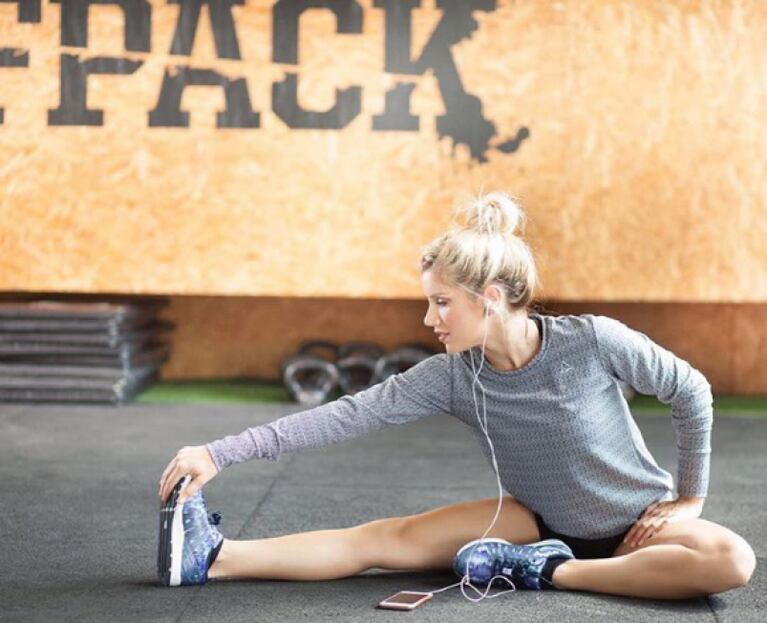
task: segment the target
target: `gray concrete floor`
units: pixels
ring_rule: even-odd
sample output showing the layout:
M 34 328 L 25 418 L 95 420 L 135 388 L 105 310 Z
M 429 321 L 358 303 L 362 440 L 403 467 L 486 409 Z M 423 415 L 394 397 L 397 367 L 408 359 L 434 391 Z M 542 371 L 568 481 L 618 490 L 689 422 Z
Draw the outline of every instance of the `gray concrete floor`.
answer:
M 0 485 L 3 571 L 0 577 L 0 621 L 279 621 L 284 620 L 341 621 L 463 621 L 480 614 L 488 620 L 565 621 L 764 621 L 766 616 L 767 488 L 765 484 L 767 419 L 715 416 L 710 493 L 702 517 L 730 527 L 750 542 L 760 560 L 750 585 L 703 599 L 682 601 L 644 600 L 573 591 L 521 591 L 476 603 L 466 600 L 457 587 L 435 595 L 429 603 L 409 613 L 375 609 L 379 600 L 400 590 L 431 591 L 458 581 L 452 573 L 418 573 L 371 570 L 354 577 L 330 581 L 309 582 L 225 580 L 194 587 L 166 588 L 158 584 L 155 570 L 159 505 L 158 482 L 165 465 L 181 446 L 200 444 L 301 409 L 296 405 L 178 406 L 133 405 L 121 408 L 17 405 L 0 405 Z M 437 417 L 377 431 L 363 438 L 283 457 L 277 462 L 253 461 L 231 467 L 204 487 L 209 510 L 224 515 L 220 527 L 226 538 L 255 539 L 311 530 L 346 527 L 377 518 L 418 513 L 441 505 L 497 495 L 495 476 L 466 427 L 452 418 Z M 675 449 L 672 425 L 668 416 L 636 416 L 652 454 L 675 475 Z

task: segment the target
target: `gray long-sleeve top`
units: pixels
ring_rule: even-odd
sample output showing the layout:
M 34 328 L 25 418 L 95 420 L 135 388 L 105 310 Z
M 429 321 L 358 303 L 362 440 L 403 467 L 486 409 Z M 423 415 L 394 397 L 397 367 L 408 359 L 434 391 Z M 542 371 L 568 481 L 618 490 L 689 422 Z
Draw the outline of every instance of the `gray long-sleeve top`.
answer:
M 486 391 L 487 429 L 494 446 L 502 484 L 506 491 L 532 510 L 538 512 L 552 529 L 570 536 L 594 539 L 616 534 L 633 524 L 651 502 L 673 498 L 673 477 L 651 457 L 617 381 L 622 379 L 642 394 L 656 395 L 662 403 L 671 405 L 671 417 L 678 453 L 677 494 L 705 498 L 708 489 L 713 401 L 711 387 L 702 373 L 646 336 L 613 318 L 590 314 L 551 316 L 530 312 L 542 332 L 542 345 L 535 357 L 520 369 L 505 371 L 494 368 L 485 357 L 479 378 Z M 473 369 L 479 371 L 482 349 L 478 346 L 461 352 L 436 354 L 370 388 L 206 444 L 218 469 L 255 458 L 277 461 L 282 453 L 321 447 L 365 435 L 388 424 L 404 424 L 427 416 L 452 415 L 471 428 L 492 467 L 490 448 L 479 425 L 472 396 Z M 477 384 L 478 413 L 482 416 L 482 392 Z

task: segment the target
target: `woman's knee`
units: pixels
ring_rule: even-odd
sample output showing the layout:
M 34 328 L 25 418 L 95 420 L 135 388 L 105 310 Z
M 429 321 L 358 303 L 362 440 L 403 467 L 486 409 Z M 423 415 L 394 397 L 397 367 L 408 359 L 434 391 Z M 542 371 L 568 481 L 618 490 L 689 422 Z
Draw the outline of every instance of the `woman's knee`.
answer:
M 509 494 L 502 498 L 500 512 L 495 516 L 498 506 L 498 498 L 492 498 L 473 500 L 441 507 L 415 515 L 404 517 L 401 526 L 402 533 L 406 538 L 419 539 L 435 537 L 440 541 L 452 541 L 460 546 L 471 540 L 480 538 L 489 527 L 488 538 L 502 538 L 514 543 L 526 543 L 536 541 L 539 534 L 533 513 Z
M 719 545 L 719 561 L 716 566 L 720 567 L 723 574 L 727 579 L 725 590 L 745 586 L 751 580 L 756 564 L 756 556 L 751 546 L 740 536 L 732 532 L 727 537 L 722 539 Z
M 403 569 L 413 557 L 412 548 L 408 542 L 406 533 L 407 517 L 390 517 L 370 521 L 352 528 L 356 533 L 356 549 L 359 555 L 365 562 L 368 568 L 397 569 Z
M 744 586 L 751 580 L 756 564 L 756 558 L 752 548 L 744 539 L 729 529 L 723 528 L 715 539 L 706 540 L 705 547 L 698 550 L 704 557 L 700 575 L 703 590 L 709 594 L 718 593 Z

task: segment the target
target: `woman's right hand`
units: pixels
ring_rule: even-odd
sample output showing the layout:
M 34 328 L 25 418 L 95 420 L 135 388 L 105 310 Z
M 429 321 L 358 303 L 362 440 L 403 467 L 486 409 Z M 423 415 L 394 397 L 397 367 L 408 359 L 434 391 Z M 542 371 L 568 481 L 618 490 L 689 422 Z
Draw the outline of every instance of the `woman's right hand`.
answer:
M 202 446 L 184 447 L 180 449 L 165 469 L 160 480 L 159 496 L 164 503 L 173 489 L 181 478 L 188 474 L 193 477 L 178 498 L 179 503 L 189 499 L 200 488 L 218 474 L 218 470 L 206 446 Z

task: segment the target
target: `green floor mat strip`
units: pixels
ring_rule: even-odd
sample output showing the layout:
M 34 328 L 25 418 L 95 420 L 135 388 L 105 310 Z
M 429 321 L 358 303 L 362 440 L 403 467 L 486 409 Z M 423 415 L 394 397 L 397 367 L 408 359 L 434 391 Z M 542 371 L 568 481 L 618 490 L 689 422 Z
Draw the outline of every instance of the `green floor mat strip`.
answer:
M 714 416 L 725 415 L 748 415 L 767 416 L 767 396 L 714 395 Z M 630 403 L 632 412 L 665 415 L 670 415 L 671 411 L 670 405 L 663 404 L 653 396 L 637 395 Z
M 286 403 L 291 401 L 286 389 L 280 384 L 246 379 L 225 380 L 160 381 L 137 397 L 135 402 L 141 404 L 157 404 L 166 403 L 181 404 Z M 748 415 L 767 416 L 767 396 L 748 396 L 722 395 L 714 397 L 714 410 L 716 415 Z M 630 403 L 632 412 L 663 415 L 670 415 L 671 409 L 652 396 L 637 395 Z M 340 391 L 336 391 L 328 400 L 334 399 L 340 396 Z
M 198 380 L 194 381 L 165 381 L 157 383 L 139 396 L 135 402 L 146 404 L 172 403 L 179 404 L 238 403 L 274 403 L 289 402 L 289 396 L 285 388 L 281 384 L 261 382 L 250 380 Z

